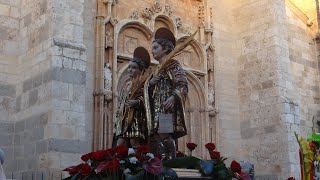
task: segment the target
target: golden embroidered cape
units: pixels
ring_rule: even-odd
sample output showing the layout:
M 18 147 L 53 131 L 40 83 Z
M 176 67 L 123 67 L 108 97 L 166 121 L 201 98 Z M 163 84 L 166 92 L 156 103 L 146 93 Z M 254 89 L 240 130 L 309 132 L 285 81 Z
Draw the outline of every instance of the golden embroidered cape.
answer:
M 171 60 L 169 64 L 159 74 L 161 78 L 153 87 L 149 86 L 149 81 L 152 77 L 152 74 L 145 83 L 144 90 L 144 95 L 145 107 L 146 111 L 147 123 L 148 135 L 151 136 L 157 133 L 159 128 L 159 113 L 169 113 L 167 112 L 165 112 L 161 105 L 164 101 L 172 95 L 174 95 L 175 99 L 175 104 L 173 110 L 170 112 L 173 116 L 173 120 L 174 132 L 171 134 L 172 138 L 178 138 L 186 135 L 187 131 L 185 123 L 185 114 L 184 105 L 185 101 L 188 91 L 188 85 L 186 75 L 179 62 L 175 60 Z
M 128 100 L 130 96 L 131 86 L 131 81 L 124 86 L 119 95 L 119 105 L 118 110 L 116 116 L 116 122 L 115 126 L 116 132 L 115 132 L 117 139 L 118 137 L 127 138 L 138 138 L 145 139 L 147 131 L 145 110 L 143 102 L 143 91 L 141 88 L 141 92 L 138 93 L 136 100 L 139 100 L 139 104 L 138 106 L 133 108 L 133 118 L 130 125 L 128 119 L 129 107 L 126 106 L 125 103 Z

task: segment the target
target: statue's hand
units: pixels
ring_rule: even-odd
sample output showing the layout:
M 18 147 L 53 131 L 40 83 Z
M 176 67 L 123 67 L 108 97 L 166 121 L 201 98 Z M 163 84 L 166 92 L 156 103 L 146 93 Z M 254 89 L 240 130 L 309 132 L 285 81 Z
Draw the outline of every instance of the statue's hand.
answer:
M 126 104 L 126 106 L 131 108 L 138 107 L 139 103 L 139 100 L 127 100 L 125 104 Z
M 165 102 L 163 102 L 162 106 L 163 106 L 165 111 L 170 111 L 168 112 L 172 111 L 173 107 L 174 109 L 175 97 L 174 96 L 170 96 Z
M 154 76 L 150 79 L 149 84 L 150 86 L 154 86 L 160 79 L 162 77 L 158 76 Z

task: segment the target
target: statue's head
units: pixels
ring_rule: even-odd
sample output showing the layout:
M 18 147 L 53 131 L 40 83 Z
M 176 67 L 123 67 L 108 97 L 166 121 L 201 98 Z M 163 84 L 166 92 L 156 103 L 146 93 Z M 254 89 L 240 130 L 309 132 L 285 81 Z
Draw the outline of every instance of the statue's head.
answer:
M 152 44 L 152 53 L 155 59 L 158 60 L 164 55 L 168 54 L 174 49 L 176 42 L 175 38 L 173 34 L 169 29 L 165 28 L 160 28 L 156 31 L 155 36 L 155 38 Z M 161 49 L 157 49 L 159 45 L 160 47 L 161 45 Z
M 145 48 L 141 47 L 137 47 L 134 52 L 133 57 L 129 63 L 128 70 L 129 76 L 131 77 L 135 77 L 140 73 L 149 68 L 150 64 L 150 57 L 149 53 Z

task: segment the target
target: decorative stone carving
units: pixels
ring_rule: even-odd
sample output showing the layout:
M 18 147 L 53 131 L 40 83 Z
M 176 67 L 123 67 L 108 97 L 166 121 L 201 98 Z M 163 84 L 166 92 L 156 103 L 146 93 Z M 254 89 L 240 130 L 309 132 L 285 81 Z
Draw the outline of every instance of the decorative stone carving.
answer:
M 214 101 L 215 103 L 214 96 L 215 92 L 214 91 L 214 86 L 213 82 L 209 82 L 208 85 L 208 103 L 210 108 L 210 106 L 213 107 L 214 105 Z
M 151 8 L 147 7 L 143 10 L 142 15 L 145 18 L 150 20 L 154 14 L 159 13 L 163 10 L 162 9 L 163 5 L 161 4 L 159 0 L 156 1 L 156 2 Z
M 172 12 L 173 12 L 171 6 L 169 5 L 165 5 L 165 8 L 164 13 L 168 15 L 169 16 L 171 16 Z
M 210 11 L 210 28 L 213 28 L 213 8 L 210 8 L 209 13 Z
M 176 17 L 175 19 L 175 23 L 177 28 L 181 27 L 182 24 L 181 19 L 180 17 Z
M 215 97 L 214 86 L 213 82 L 209 82 L 208 85 L 208 109 L 209 115 L 210 117 L 214 117 L 217 113 L 216 109 L 215 108 Z
M 132 19 L 138 19 L 139 17 L 139 12 L 136 10 L 134 10 L 131 14 L 129 18 Z
M 112 73 L 110 67 L 109 63 L 108 65 L 107 63 L 104 68 L 104 92 L 105 98 L 108 102 L 109 101 L 112 99 Z
M 111 91 L 112 89 L 112 73 L 110 67 L 109 63 L 108 65 L 107 63 L 104 68 L 104 81 L 105 79 L 104 87 L 106 91 Z
M 113 34 L 111 29 L 107 27 L 106 26 L 105 33 L 105 48 L 112 47 L 113 45 Z
M 150 20 L 152 17 L 154 13 L 152 9 L 150 8 L 145 8 L 142 13 L 142 16 L 145 18 Z
M 208 49 L 207 52 L 207 64 L 208 68 L 207 66 L 208 71 L 213 71 L 214 69 L 214 54 L 212 49 Z
M 198 12 L 199 18 L 199 26 L 201 27 L 205 27 L 205 20 L 204 7 L 205 6 L 201 5 L 200 4 Z
M 191 35 L 192 34 L 192 30 L 191 26 L 187 25 L 184 29 L 184 33 L 188 35 Z
M 154 3 L 152 10 L 153 8 L 154 13 L 158 13 L 162 11 L 162 4 L 158 1 L 160 0 L 157 0 L 155 4 Z
M 133 53 L 135 49 L 138 45 L 138 39 L 133 37 L 127 36 L 125 36 L 124 39 L 124 45 L 125 53 L 129 54 L 133 54 Z

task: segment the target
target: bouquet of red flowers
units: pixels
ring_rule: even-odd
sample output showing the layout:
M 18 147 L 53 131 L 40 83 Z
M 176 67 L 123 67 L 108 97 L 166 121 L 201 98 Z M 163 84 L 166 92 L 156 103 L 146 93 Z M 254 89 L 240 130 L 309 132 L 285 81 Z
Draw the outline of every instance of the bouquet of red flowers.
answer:
M 117 179 L 124 179 L 125 176 L 138 176 L 142 178 L 146 172 L 147 172 L 153 175 L 158 175 L 163 171 L 162 161 L 151 153 L 150 154 L 148 146 L 139 146 L 137 149 L 129 148 L 122 146 L 118 146 L 114 149 L 100 150 L 85 154 L 80 158 L 85 162 L 78 165 L 69 167 L 63 170 L 69 172 L 70 176 L 69 179 L 102 179 L 106 177 L 109 177 Z

